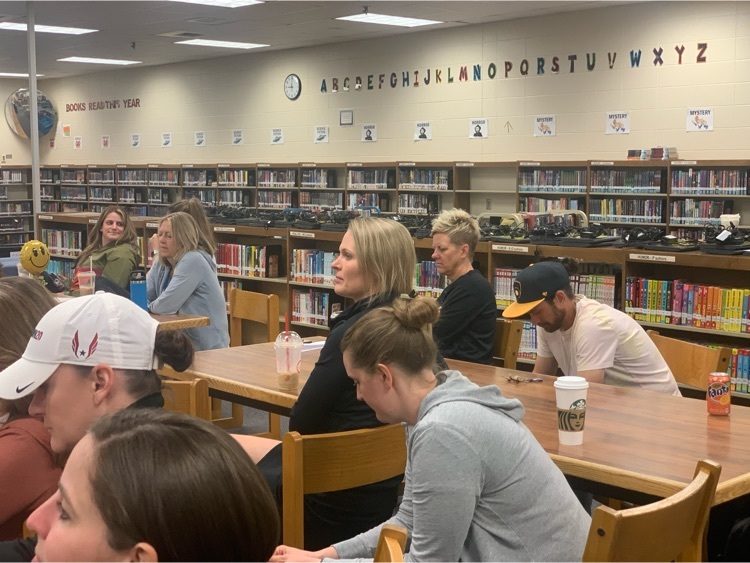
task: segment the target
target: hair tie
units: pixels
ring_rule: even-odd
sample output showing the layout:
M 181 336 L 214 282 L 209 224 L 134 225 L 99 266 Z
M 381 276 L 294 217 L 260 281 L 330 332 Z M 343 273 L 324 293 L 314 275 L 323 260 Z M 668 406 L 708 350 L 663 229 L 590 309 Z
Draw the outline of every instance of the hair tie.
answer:
M 415 289 L 413 289 L 406 295 L 410 298 L 413 299 L 417 297 L 418 295 Z

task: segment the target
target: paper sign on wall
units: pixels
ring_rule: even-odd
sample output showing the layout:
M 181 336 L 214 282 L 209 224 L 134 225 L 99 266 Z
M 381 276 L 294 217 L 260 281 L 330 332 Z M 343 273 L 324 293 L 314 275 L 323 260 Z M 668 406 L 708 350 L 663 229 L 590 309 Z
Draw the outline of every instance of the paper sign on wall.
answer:
M 714 108 L 688 108 L 686 120 L 686 132 L 699 132 L 714 131 Z
M 421 140 L 432 140 L 432 133 L 431 122 L 427 121 L 421 122 L 415 122 L 414 131 L 414 140 L 420 141 Z
M 607 112 L 605 122 L 605 134 L 609 135 L 626 134 L 630 134 L 630 116 L 629 112 L 621 111 L 616 111 L 612 112 Z
M 540 115 L 535 117 L 534 122 L 534 137 L 549 137 L 556 136 L 556 115 Z
M 131 134 L 130 137 L 130 144 L 131 148 L 139 148 L 141 143 L 141 141 L 140 134 Z
M 70 137 L 71 135 L 71 126 L 69 125 L 64 125 L 62 126 L 63 136 L 66 137 Z
M 101 148 L 104 149 L 109 149 L 110 147 L 110 136 L 108 135 L 102 135 L 101 138 Z
M 475 118 L 473 119 L 469 119 L 468 126 L 468 134 L 469 138 L 474 139 L 478 139 L 485 138 L 489 136 L 489 122 L 487 118 Z
M 49 142 L 49 148 L 53 150 L 57 147 L 56 146 L 55 139 L 50 139 Z
M 74 147 L 72 147 L 76 150 L 78 150 L 82 149 L 82 138 L 81 136 L 77 136 L 75 137 L 74 138 Z
M 171 132 L 163 132 L 162 135 L 162 140 L 161 144 L 162 148 L 171 148 L 172 146 L 172 136 Z
M 242 130 L 233 130 L 232 133 L 232 144 L 235 145 L 244 145 L 244 134 Z
M 361 141 L 366 142 L 372 142 L 377 141 L 377 124 L 363 124 L 361 131 Z
M 314 143 L 329 143 L 329 126 L 316 126 L 314 129 Z
M 206 131 L 194 131 L 194 146 L 198 147 L 202 147 L 206 146 Z
M 283 128 L 272 128 L 271 131 L 271 137 L 270 135 L 271 144 L 284 144 L 284 135 Z

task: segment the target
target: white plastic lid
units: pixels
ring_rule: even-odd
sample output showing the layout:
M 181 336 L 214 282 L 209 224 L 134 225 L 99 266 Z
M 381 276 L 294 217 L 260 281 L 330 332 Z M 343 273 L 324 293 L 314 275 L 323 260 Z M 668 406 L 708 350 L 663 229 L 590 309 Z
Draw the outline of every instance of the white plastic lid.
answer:
M 554 387 L 561 389 L 585 389 L 589 387 L 589 384 L 585 378 L 577 376 L 560 376 L 554 383 Z

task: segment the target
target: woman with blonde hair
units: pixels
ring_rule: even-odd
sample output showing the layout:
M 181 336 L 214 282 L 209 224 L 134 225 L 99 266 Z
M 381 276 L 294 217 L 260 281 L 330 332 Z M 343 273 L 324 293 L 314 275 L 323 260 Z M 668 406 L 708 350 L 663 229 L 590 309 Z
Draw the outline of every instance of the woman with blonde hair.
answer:
M 381 307 L 366 314 L 344 335 L 341 346 L 345 366 L 359 398 L 371 406 L 382 423 L 406 423 L 407 461 L 404 496 L 396 515 L 386 521 L 406 528 L 411 538 L 407 561 L 581 561 L 591 521 L 558 468 L 522 422 L 524 410 L 520 401 L 503 397 L 497 386 L 479 387 L 456 370 L 433 371 L 435 349 L 431 327 L 438 317 L 438 307 L 432 298 L 396 299 L 390 307 Z M 381 525 L 362 534 L 313 553 L 280 546 L 271 561 L 319 561 L 323 558 L 373 558 Z
M 114 204 L 104 209 L 89 230 L 88 235 L 88 244 L 79 256 L 75 264 L 76 270 L 87 270 L 93 266 L 99 280 L 103 278 L 121 290 L 116 293 L 128 292 L 130 272 L 140 264 L 140 251 L 136 231 L 126 211 Z M 71 289 L 77 289 L 79 285 L 75 277 Z M 105 290 L 110 289 L 105 282 L 100 282 Z
M 23 523 L 30 513 L 54 493 L 60 473 L 54 462 L 49 433 L 40 417 L 29 416 L 28 410 L 32 398 L 28 397 L 0 400 L 0 500 L 0 541 L 22 537 Z M 7 277 L 0 279 L 0 318 L 5 319 L 0 325 L 0 372 L 20 358 L 40 319 L 57 304 L 51 294 L 35 280 L 24 277 Z
M 400 294 L 409 293 L 412 289 L 416 258 L 412 239 L 407 229 L 391 219 L 359 218 L 350 222 L 340 244 L 338 256 L 333 263 L 335 293 L 352 301 L 351 305 L 330 321 L 330 331 L 316 364 L 291 411 L 289 429 L 305 434 L 328 433 L 381 426 L 372 409 L 357 399 L 355 390 L 346 374 L 339 345 L 346 330 L 368 311 L 388 305 Z M 308 549 L 317 549 L 364 531 L 387 518 L 396 506 L 400 477 L 376 484 L 340 492 L 305 496 L 305 544 Z M 277 441 L 248 436 L 242 443 L 263 472 L 280 505 L 282 499 L 281 480 L 281 444 Z
M 201 242 L 204 244 L 201 248 L 214 258 L 216 251 L 216 242 L 212 228 L 207 219 L 204 206 L 199 199 L 192 197 L 193 198 L 183 199 L 178 201 L 169 206 L 167 214 L 180 212 L 184 212 L 190 215 L 196 222 L 199 229 L 203 235 Z M 158 235 L 154 233 L 149 240 L 149 265 L 158 254 Z
M 158 314 L 182 313 L 210 317 L 210 326 L 187 329 L 197 351 L 229 347 L 229 338 L 225 298 L 216 274 L 216 265 L 212 256 L 204 249 L 212 247 L 190 214 L 178 211 L 161 218 L 157 235 L 159 242 L 159 260 L 155 261 L 147 276 L 147 298 L 149 311 Z

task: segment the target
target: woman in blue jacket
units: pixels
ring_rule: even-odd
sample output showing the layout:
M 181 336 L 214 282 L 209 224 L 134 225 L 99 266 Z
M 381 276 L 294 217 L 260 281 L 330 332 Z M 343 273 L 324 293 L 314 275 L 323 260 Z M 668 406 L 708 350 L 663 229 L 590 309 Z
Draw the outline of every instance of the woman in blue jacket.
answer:
M 210 326 L 187 329 L 196 349 L 201 350 L 215 349 L 228 347 L 229 343 L 226 302 L 216 274 L 216 265 L 212 255 L 204 249 L 214 250 L 212 242 L 205 239 L 194 219 L 187 213 L 180 212 L 167 215 L 161 219 L 158 231 L 158 256 L 147 276 L 147 298 L 149 311 L 158 314 L 169 314 L 180 313 L 210 317 Z

